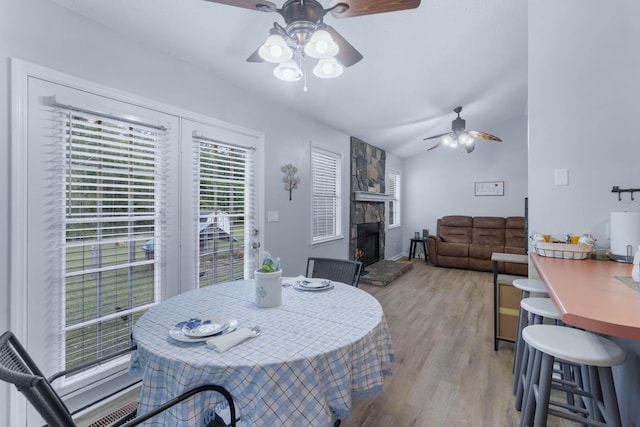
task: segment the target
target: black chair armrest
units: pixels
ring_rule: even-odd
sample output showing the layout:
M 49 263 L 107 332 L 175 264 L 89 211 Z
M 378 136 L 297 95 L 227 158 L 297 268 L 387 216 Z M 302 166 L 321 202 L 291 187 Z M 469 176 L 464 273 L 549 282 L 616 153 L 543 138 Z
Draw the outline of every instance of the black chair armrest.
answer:
M 181 394 L 147 413 L 139 416 L 133 420 L 123 423 L 117 423 L 110 427 L 130 427 L 138 425 L 143 422 L 164 411 L 181 402 L 194 395 L 204 391 L 215 391 L 223 395 L 229 406 L 230 412 L 231 426 L 236 427 L 236 415 L 235 406 L 231 394 L 224 387 L 213 384 L 208 384 L 199 386 L 193 389 Z

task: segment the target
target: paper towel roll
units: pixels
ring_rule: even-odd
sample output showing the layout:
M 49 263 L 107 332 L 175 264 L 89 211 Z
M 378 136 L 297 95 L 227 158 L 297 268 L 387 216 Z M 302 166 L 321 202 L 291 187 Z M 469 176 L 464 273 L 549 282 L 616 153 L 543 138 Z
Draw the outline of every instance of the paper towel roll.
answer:
M 631 255 L 634 256 L 640 244 L 640 212 L 611 212 L 611 225 L 610 229 L 611 237 L 611 254 L 625 256 L 627 255 L 627 246 L 631 244 Z

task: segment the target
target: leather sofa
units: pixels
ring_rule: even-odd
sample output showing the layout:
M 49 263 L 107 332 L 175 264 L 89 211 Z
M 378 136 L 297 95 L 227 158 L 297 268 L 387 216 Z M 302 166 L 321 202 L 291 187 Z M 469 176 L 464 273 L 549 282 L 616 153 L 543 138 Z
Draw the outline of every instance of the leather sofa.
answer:
M 429 236 L 427 240 L 429 260 L 435 266 L 484 271 L 493 271 L 493 264 L 491 258 L 493 252 L 520 254 L 525 254 L 525 222 L 524 217 L 476 217 L 455 215 L 445 216 L 437 220 L 437 234 Z M 528 265 L 522 264 L 498 262 L 498 273 L 522 276 L 528 276 Z

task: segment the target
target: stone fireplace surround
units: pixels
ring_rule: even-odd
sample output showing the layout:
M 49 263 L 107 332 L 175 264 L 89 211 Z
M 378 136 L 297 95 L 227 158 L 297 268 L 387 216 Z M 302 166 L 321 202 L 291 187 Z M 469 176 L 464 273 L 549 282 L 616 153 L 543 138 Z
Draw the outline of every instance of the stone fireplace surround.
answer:
M 357 245 L 357 224 L 381 223 L 379 227 L 379 259 L 384 259 L 385 237 L 385 203 L 381 201 L 355 201 L 354 196 L 354 191 L 366 191 L 380 193 L 385 193 L 385 167 L 386 155 L 385 151 L 364 142 L 351 136 L 351 177 L 349 244 L 349 260 L 359 260 L 359 249 Z

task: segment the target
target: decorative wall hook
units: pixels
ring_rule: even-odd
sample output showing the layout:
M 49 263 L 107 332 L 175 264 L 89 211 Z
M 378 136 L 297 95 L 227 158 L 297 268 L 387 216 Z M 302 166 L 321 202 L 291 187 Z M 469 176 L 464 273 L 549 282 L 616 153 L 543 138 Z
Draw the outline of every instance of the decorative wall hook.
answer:
M 291 164 L 287 164 L 281 167 L 281 171 L 285 174 L 282 179 L 284 183 L 284 190 L 289 192 L 290 200 L 292 200 L 292 190 L 297 189 L 300 182 L 300 178 L 295 176 L 298 170 L 297 168 Z
M 612 192 L 617 193 L 618 193 L 618 200 L 621 201 L 621 193 L 625 192 L 629 192 L 630 193 L 631 201 L 634 201 L 634 192 L 640 192 L 640 189 L 621 189 L 617 186 L 613 186 L 612 191 Z

